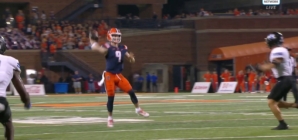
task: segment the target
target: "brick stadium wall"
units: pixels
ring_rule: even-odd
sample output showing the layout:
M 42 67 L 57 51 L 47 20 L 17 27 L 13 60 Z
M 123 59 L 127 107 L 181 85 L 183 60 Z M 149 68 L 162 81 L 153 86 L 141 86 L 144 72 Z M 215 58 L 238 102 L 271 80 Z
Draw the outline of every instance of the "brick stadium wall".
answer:
M 195 57 L 195 34 L 193 30 L 181 29 L 182 30 L 177 30 L 165 32 L 161 32 L 134 36 L 123 36 L 123 43 L 127 45 L 130 51 L 134 52 L 137 61 L 132 67 L 132 72 L 140 71 L 144 63 L 158 63 L 179 64 L 183 64 L 187 63 L 194 64 Z
M 38 71 L 41 70 L 41 62 L 40 51 L 38 50 L 10 50 L 6 51 L 5 55 L 11 56 L 19 60 L 21 66 L 23 66 L 27 69 L 33 69 Z M 52 71 L 47 70 L 45 73 L 49 80 L 53 82 L 57 82 L 60 77 L 59 73 L 56 73 Z M 23 80 L 25 84 L 28 81 L 24 80 Z
M 40 51 L 38 50 L 7 50 L 5 54 L 6 55 L 11 56 L 19 60 L 21 66 L 23 66 L 27 69 L 34 69 L 38 70 L 41 69 L 41 64 Z
M 279 16 L 271 17 L 263 16 L 260 16 L 256 17 L 227 17 L 213 18 L 215 17 L 209 18 L 202 18 L 195 21 L 196 26 L 196 30 L 217 29 L 264 29 L 277 28 L 284 29 L 297 28 L 298 26 L 298 18 L 295 16 Z

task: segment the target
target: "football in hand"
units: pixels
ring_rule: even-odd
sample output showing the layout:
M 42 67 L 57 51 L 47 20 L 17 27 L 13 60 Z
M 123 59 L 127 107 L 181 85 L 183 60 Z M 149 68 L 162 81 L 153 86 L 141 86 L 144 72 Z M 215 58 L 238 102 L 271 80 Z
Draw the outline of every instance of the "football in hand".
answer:
M 90 35 L 90 39 L 98 42 L 99 38 L 97 32 L 95 31 L 96 32 L 91 32 Z

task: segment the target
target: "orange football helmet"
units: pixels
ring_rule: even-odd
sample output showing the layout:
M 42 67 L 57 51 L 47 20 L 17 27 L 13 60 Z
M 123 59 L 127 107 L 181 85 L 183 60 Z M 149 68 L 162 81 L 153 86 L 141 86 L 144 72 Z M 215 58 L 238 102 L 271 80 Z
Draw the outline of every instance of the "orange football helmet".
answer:
M 115 28 L 112 28 L 108 31 L 107 36 L 107 40 L 111 42 L 119 44 L 121 41 L 121 35 L 122 35 L 119 29 Z

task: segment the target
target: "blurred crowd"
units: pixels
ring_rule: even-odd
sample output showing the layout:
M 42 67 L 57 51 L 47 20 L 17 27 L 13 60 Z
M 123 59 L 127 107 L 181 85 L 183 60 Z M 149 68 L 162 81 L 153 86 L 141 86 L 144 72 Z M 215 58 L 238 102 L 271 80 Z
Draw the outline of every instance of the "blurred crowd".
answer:
M 235 92 L 238 93 L 247 93 L 266 92 L 270 92 L 271 88 L 277 83 L 277 81 L 274 77 L 271 71 L 269 71 L 265 73 L 260 73 L 256 72 L 253 68 L 248 67 L 244 70 L 238 71 L 236 75 L 233 75 L 233 72 L 232 72 L 227 69 L 224 70 L 219 77 L 221 82 L 237 82 L 237 84 Z M 216 71 L 211 72 L 207 71 L 203 76 L 203 81 L 212 83 L 212 89 L 215 93 L 218 89 L 219 85 L 219 81 L 218 76 Z
M 173 16 L 172 16 L 169 14 L 165 14 L 163 15 L 163 19 L 182 19 L 187 18 L 204 17 L 221 15 L 240 16 L 261 16 L 280 15 L 298 15 L 298 8 L 294 9 L 288 8 L 290 9 L 282 10 L 282 11 L 277 9 L 273 10 L 257 9 L 256 10 L 250 9 L 247 10 L 235 8 L 234 10 L 230 10 L 224 13 L 220 13 L 214 14 L 210 11 L 208 11 L 203 8 L 201 8 L 199 12 L 184 12 L 180 14 Z
M 14 17 L 10 12 L 9 8 L 7 8 L 5 14 L 7 26 L 6 28 L 0 28 L 0 35 L 5 36 L 9 49 L 40 49 L 43 51 L 54 53 L 58 50 L 67 49 L 90 49 L 90 47 L 88 39 L 88 35 L 90 31 L 94 30 L 98 32 L 99 36 L 103 37 L 107 34 L 108 26 L 105 21 L 87 21 L 83 23 L 77 23 L 65 21 L 56 21 L 52 11 L 47 18 L 47 16 L 43 10 L 40 14 L 37 10 L 33 12 L 33 18 L 29 20 L 29 24 L 25 24 L 26 20 L 22 10 L 19 10 L 17 15 Z
M 236 8 L 233 10 L 229 10 L 227 13 L 233 14 L 235 16 L 262 16 L 279 15 L 297 15 L 298 13 L 298 8 L 297 10 L 293 9 L 287 9 L 282 11 L 280 10 L 274 9 L 276 10 L 266 10 L 262 9 L 252 10 L 253 9 L 245 10 Z

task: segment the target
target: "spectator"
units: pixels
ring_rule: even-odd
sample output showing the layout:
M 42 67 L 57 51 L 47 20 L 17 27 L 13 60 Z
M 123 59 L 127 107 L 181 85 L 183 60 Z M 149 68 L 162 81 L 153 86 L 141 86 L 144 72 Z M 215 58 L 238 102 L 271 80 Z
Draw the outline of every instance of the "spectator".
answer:
M 237 75 L 236 77 L 238 78 L 236 78 L 237 82 L 237 86 L 235 91 L 238 93 L 243 93 L 245 89 L 244 80 L 244 74 L 242 70 L 240 70 Z
M 134 21 L 135 20 L 139 20 L 141 18 L 139 17 L 135 15 L 136 16 L 133 16 Z
M 244 76 L 245 90 L 245 92 L 248 92 L 249 90 L 249 77 L 251 70 L 248 68 L 246 68 L 246 72 Z
M 26 29 L 25 30 L 25 34 L 28 35 L 32 35 L 32 28 L 30 24 L 28 24 Z
M 225 82 L 229 82 L 230 80 L 230 76 L 231 76 L 229 71 L 227 70 L 229 69 L 225 69 L 224 71 L 225 72 L 221 74 L 222 81 Z
M 39 71 L 41 74 L 41 75 L 45 75 L 46 69 L 45 67 L 41 67 L 43 68 Z
M 249 10 L 247 14 L 249 16 L 253 16 L 254 14 L 252 9 L 249 9 Z
M 50 19 L 50 20 L 54 20 L 55 18 L 54 11 L 50 11 L 50 15 L 49 13 L 50 17 L 49 15 Z
M 75 73 L 72 77 L 73 82 L 73 86 L 75 90 L 75 93 L 79 94 L 83 93 L 81 91 L 81 83 L 82 77 L 80 76 L 78 71 L 75 71 Z
M 204 81 L 207 82 L 211 82 L 212 76 L 210 72 L 211 71 L 207 71 L 204 75 L 203 78 L 204 76 Z
M 55 42 L 53 42 L 52 44 L 51 42 L 50 48 L 50 52 L 52 57 L 54 57 L 56 52 L 57 47 Z
M 152 18 L 155 20 L 157 20 L 158 16 L 154 11 Z
M 73 88 L 74 83 L 73 85 L 74 82 L 72 77 L 74 76 L 70 73 L 68 73 L 66 77 L 66 81 L 64 82 L 68 83 L 68 92 L 73 93 L 74 91 L 74 86 Z
M 131 13 L 130 13 L 126 15 L 126 19 L 129 20 L 133 19 L 132 18 Z
M 61 72 L 60 77 L 58 81 L 60 83 L 67 83 L 67 81 L 65 80 L 67 80 L 63 73 L 62 74 Z
M 9 18 L 8 16 L 5 20 L 6 22 L 6 26 L 8 29 L 9 32 L 13 27 L 15 23 L 15 20 L 11 14 L 10 13 Z
M 213 72 L 212 76 L 211 74 L 212 80 L 213 91 L 217 92 L 218 84 L 218 76 L 216 71 L 213 71 Z
M 136 72 L 133 76 L 133 89 L 137 91 L 138 87 L 138 77 L 141 76 L 137 73 Z
M 184 13 L 182 13 L 181 18 L 187 18 L 187 15 Z
M 11 17 L 11 13 L 9 8 L 6 8 L 4 14 L 4 15 L 6 19 L 10 17 Z
M 18 10 L 18 15 L 17 13 L 16 19 L 17 25 L 19 30 L 23 30 L 24 26 L 24 24 L 25 18 L 22 10 Z
M 235 7 L 234 12 L 234 16 L 240 16 L 240 12 L 237 7 L 236 9 Z
M 42 84 L 46 85 L 48 83 L 48 79 L 45 75 L 40 72 L 38 72 L 38 74 L 34 80 L 34 84 Z
M 151 76 L 152 87 L 152 91 L 156 93 L 158 92 L 157 82 L 158 78 L 153 72 Z
M 140 75 L 137 80 L 138 82 L 137 86 L 138 85 L 137 91 L 142 91 L 144 79 L 142 76 L 143 75 Z
M 88 82 L 88 92 L 95 93 L 95 89 L 94 80 L 95 82 L 93 75 L 91 74 L 89 74 L 89 76 L 87 80 Z
M 200 11 L 199 15 L 197 15 L 201 17 L 208 16 L 209 16 L 209 13 L 208 12 L 203 9 L 205 8 L 201 8 Z
M 254 93 L 256 89 L 256 83 L 257 77 L 255 76 L 257 76 L 255 71 L 250 71 L 249 75 L 248 76 L 248 81 L 249 91 L 250 93 Z
M 151 77 L 149 73 L 147 71 L 146 73 L 146 84 L 147 92 L 150 92 L 151 91 L 150 87 L 151 89 Z
M 42 20 L 44 20 L 45 21 L 47 17 L 46 16 L 45 12 L 43 11 L 42 10 L 41 16 L 40 16 Z
M 104 82 L 103 84 L 100 88 L 100 93 L 106 93 L 106 90 Z
M 36 9 L 34 12 L 33 10 L 33 15 L 34 23 L 38 21 L 39 19 L 38 11 Z

